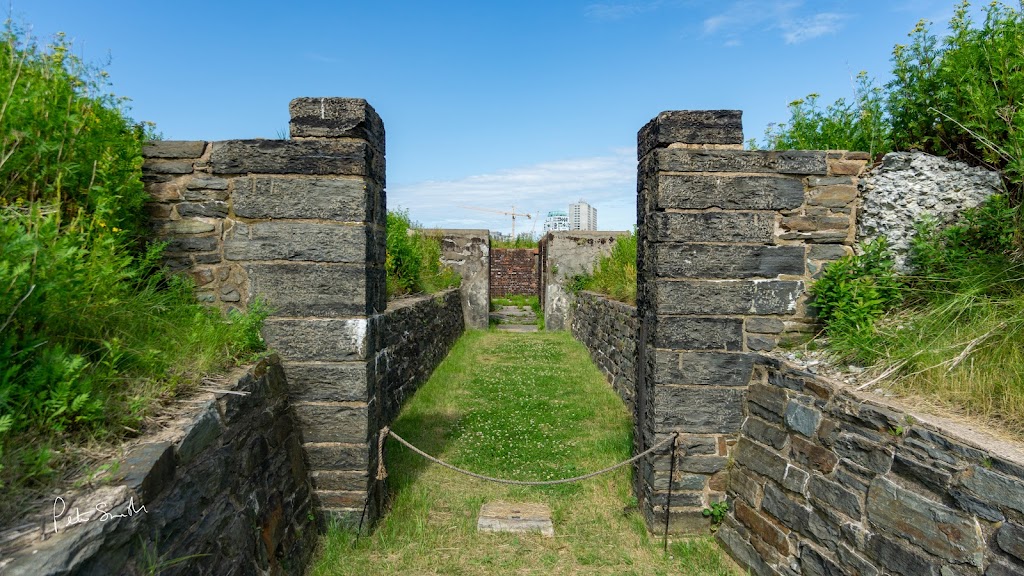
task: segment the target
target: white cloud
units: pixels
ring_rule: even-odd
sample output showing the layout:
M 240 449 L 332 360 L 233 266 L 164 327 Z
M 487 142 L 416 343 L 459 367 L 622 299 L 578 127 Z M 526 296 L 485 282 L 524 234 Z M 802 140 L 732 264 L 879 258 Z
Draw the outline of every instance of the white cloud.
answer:
M 742 41 L 743 36 L 751 32 L 778 31 L 787 44 L 796 44 L 824 35 L 837 32 L 843 25 L 850 15 L 834 12 L 815 12 L 805 8 L 803 0 L 736 0 L 723 11 L 703 20 L 703 32 L 705 36 L 722 36 L 725 46 L 738 46 Z
M 409 210 L 411 218 L 427 227 L 452 228 L 484 228 L 496 231 L 510 232 L 512 218 L 503 215 L 461 208 L 467 206 L 495 210 L 523 212 L 537 215 L 535 219 L 516 218 L 516 232 L 534 230 L 539 233 L 543 228 L 543 217 L 550 210 L 566 210 L 569 203 L 581 198 L 597 208 L 599 227 L 608 230 L 631 229 L 635 222 L 636 178 L 635 149 L 615 149 L 607 156 L 559 160 L 445 181 L 427 181 L 389 186 L 387 203 L 393 209 L 398 207 Z

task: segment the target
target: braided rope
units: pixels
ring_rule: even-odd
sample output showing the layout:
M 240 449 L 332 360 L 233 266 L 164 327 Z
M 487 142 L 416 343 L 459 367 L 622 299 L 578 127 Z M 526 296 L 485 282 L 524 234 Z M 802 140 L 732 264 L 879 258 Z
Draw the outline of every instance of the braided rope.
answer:
M 674 434 L 641 453 L 627 460 L 594 472 L 583 475 L 565 479 L 542 481 L 531 481 L 509 480 L 491 477 L 465 470 L 452 465 L 426 453 L 414 446 L 387 427 L 380 430 L 378 445 L 378 464 L 377 479 L 382 480 L 387 477 L 382 455 L 384 439 L 389 435 L 414 452 L 432 462 L 459 473 L 482 480 L 496 483 L 523 486 L 545 486 L 569 483 L 586 480 L 617 469 L 623 466 L 631 464 L 656 451 L 672 441 L 674 450 L 679 433 Z

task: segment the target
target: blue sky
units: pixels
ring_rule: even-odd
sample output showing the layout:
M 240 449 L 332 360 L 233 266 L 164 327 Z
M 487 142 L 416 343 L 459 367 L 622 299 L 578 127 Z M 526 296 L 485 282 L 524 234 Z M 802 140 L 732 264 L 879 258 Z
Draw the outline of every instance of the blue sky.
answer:
M 14 16 L 43 41 L 61 30 L 74 40 L 77 53 L 109 70 L 116 94 L 131 98 L 133 118 L 152 121 L 166 139 L 274 138 L 287 130 L 289 100 L 298 96 L 365 97 L 383 117 L 387 133 L 388 206 L 407 208 L 413 219 L 427 226 L 510 230 L 508 217 L 460 208 L 466 206 L 544 214 L 581 198 L 596 206 L 601 229 L 630 229 L 635 221 L 635 141 L 638 128 L 663 110 L 741 108 L 746 137 L 761 137 L 768 123 L 786 121 L 786 103 L 815 91 L 826 102 L 852 95 L 852 78 L 860 69 L 885 80 L 893 45 L 904 41 L 918 19 L 931 19 L 941 31 L 956 0 L 788 0 L 486 1 L 240 2 L 230 1 L 10 0 Z

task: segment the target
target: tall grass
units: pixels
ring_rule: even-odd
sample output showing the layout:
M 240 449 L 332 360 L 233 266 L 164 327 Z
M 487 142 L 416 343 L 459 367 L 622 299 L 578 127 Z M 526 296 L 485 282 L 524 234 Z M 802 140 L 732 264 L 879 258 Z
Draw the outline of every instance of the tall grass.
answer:
M 94 441 L 111 441 L 138 431 L 155 402 L 197 382 L 201 375 L 246 357 L 262 345 L 258 335 L 263 314 L 258 305 L 251 315 L 236 315 L 230 322 L 195 302 L 188 280 L 163 274 L 159 266 L 161 245 L 145 245 L 143 204 L 146 198 L 141 179 L 141 143 L 148 135 L 126 115 L 124 100 L 107 93 L 106 73 L 86 65 L 75 57 L 62 35 L 43 48 L 9 21 L 0 34 L 0 91 L 6 96 L 0 108 L 0 483 L 8 497 L 0 501 L 0 521 L 15 512 L 26 489 L 51 483 L 62 469 L 77 463 L 72 446 Z
M 635 232 L 618 237 L 609 255 L 600 258 L 592 274 L 580 276 L 572 279 L 570 288 L 589 290 L 604 294 L 616 300 L 631 304 L 636 304 L 637 268 L 637 239 Z
M 418 224 L 412 223 L 407 211 L 389 211 L 387 217 L 387 246 L 386 265 L 387 293 L 389 298 L 416 293 L 435 293 L 460 284 L 460 278 L 453 268 L 441 264 L 441 249 L 439 237 L 425 233 Z

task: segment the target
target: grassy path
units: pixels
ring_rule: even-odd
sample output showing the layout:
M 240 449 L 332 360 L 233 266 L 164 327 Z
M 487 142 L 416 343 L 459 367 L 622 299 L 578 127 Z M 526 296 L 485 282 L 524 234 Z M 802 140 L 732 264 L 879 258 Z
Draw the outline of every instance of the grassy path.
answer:
M 386 459 L 393 498 L 391 511 L 370 536 L 355 540 L 353 533 L 335 529 L 324 538 L 320 557 L 312 570 L 315 575 L 456 574 L 661 574 L 724 575 L 733 573 L 713 542 L 703 539 L 672 543 L 669 557 L 662 552 L 660 540 L 649 537 L 639 514 L 622 512 L 632 502 L 629 467 L 582 483 L 549 487 L 515 487 L 482 482 L 433 465 L 390 440 Z M 524 334 L 491 331 L 467 333 L 406 407 L 392 428 L 410 442 L 460 467 L 497 477 L 530 480 L 562 478 L 602 468 L 630 457 L 631 417 L 590 360 L 585 349 L 564 332 Z M 556 536 L 476 533 L 476 517 L 483 502 L 499 501 L 547 503 L 552 509 Z

